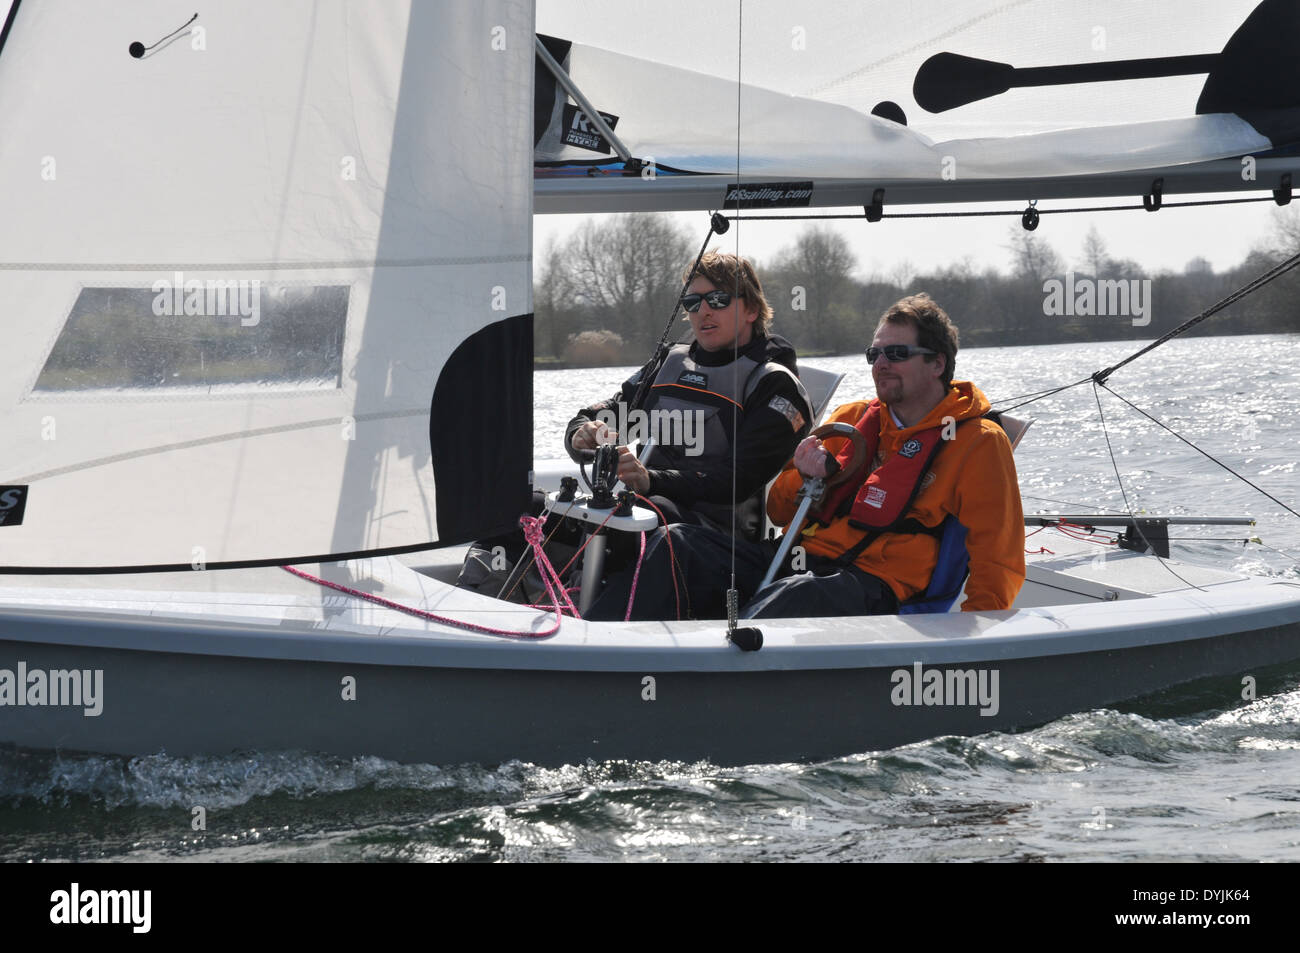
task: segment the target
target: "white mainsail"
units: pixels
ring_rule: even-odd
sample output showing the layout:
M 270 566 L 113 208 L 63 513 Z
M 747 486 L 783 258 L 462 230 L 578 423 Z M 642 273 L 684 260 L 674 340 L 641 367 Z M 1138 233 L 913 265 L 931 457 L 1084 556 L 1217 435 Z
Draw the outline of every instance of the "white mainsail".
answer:
M 992 198 L 1127 194 L 1168 172 L 1170 192 L 1278 186 L 1264 176 L 1267 160 L 1244 178 L 1236 158 L 1267 153 L 1295 139 L 1293 55 L 1300 19 L 1294 4 L 1280 0 L 1126 3 L 1113 0 L 972 0 L 910 4 L 821 0 L 795 4 L 774 0 L 695 6 L 679 17 L 656 4 L 633 8 L 573 0 L 542 1 L 538 13 L 538 31 L 565 43 L 567 72 L 595 109 L 616 118 L 615 132 L 633 158 L 653 161 L 657 173 L 616 180 L 614 168 L 588 177 L 558 174 L 550 164 L 590 163 L 602 156 L 569 140 L 559 109 L 539 145 L 538 211 L 720 207 L 721 186 L 673 175 L 674 171 L 814 182 L 810 205 L 869 203 L 874 187 L 888 187 L 887 202 L 949 202 Z M 937 53 L 1015 67 L 1011 88 L 935 113 L 918 103 L 917 79 Z M 1138 60 L 1142 76 L 1087 82 L 1030 76 L 1027 71 L 1083 64 L 1120 76 L 1121 63 Z M 1199 171 L 1218 161 L 1216 180 L 1173 182 L 1175 172 Z M 951 81 L 954 87 L 977 85 L 977 68 Z M 1223 94 L 1200 101 L 1210 79 Z
M 0 64 L 0 485 L 24 488 L 24 520 L 0 525 L 0 567 L 189 566 L 414 547 L 497 528 L 527 490 L 530 440 L 482 453 L 441 440 L 474 407 L 494 407 L 530 435 L 531 383 L 527 372 L 477 366 L 483 347 L 530 345 L 532 7 L 524 0 L 455 4 L 224 0 L 200 11 L 174 0 L 89 4 L 69 0 L 19 4 Z M 511 498 L 493 518 L 490 501 L 498 490 Z M 476 465 L 467 478 L 458 453 Z

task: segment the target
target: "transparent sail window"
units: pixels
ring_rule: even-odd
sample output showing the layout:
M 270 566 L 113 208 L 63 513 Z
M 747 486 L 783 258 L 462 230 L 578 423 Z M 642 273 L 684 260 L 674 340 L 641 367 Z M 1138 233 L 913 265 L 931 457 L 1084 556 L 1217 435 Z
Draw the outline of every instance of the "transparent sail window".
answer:
M 349 286 L 266 285 L 254 280 L 157 282 L 151 288 L 87 287 L 80 292 L 34 386 L 33 395 L 96 391 L 199 394 L 218 391 L 332 389 L 341 387 L 341 370 L 349 296 Z

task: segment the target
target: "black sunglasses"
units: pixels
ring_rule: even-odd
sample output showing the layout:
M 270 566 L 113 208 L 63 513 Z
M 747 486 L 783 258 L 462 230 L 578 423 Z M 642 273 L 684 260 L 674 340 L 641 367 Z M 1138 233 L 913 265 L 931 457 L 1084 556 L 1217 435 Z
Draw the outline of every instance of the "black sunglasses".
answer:
M 681 299 L 681 304 L 686 311 L 693 313 L 699 310 L 701 302 L 707 302 L 711 309 L 720 309 L 729 306 L 733 298 L 732 294 L 724 291 L 714 290 L 703 294 L 695 293 L 683 295 Z
M 866 357 L 869 364 L 874 364 L 882 354 L 892 363 L 899 363 L 918 355 L 934 355 L 939 353 L 930 349 L 896 344 L 883 347 L 870 346 L 866 350 Z

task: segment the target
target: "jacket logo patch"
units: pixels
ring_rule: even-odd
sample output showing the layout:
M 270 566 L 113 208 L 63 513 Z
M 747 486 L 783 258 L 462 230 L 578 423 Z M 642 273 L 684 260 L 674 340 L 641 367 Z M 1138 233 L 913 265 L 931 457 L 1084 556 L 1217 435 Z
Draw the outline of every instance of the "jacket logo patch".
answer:
M 793 429 L 797 432 L 805 425 L 804 417 L 797 407 L 790 401 L 778 395 L 771 399 L 768 406 L 785 417 L 791 424 Z
M 883 505 L 887 495 L 887 491 L 877 486 L 867 486 L 864 502 L 868 505 L 880 509 Z
M 902 447 L 899 452 L 901 456 L 908 458 L 913 458 L 922 448 L 922 443 L 918 440 L 914 438 L 908 440 Z
M 676 383 L 687 386 L 707 389 L 708 383 L 708 376 L 697 371 L 686 370 L 682 372 Z

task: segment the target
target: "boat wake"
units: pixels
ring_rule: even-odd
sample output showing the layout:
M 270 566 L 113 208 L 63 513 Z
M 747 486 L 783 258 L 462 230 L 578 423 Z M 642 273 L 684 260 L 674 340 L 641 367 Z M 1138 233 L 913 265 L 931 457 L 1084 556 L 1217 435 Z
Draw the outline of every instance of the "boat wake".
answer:
M 781 764 L 723 768 L 704 762 L 609 762 L 546 768 L 513 761 L 496 767 L 405 765 L 370 757 L 340 758 L 300 752 L 246 752 L 225 757 L 114 757 L 0 749 L 0 861 L 102 859 L 495 861 L 598 860 L 850 860 L 1239 859 L 1281 858 L 1296 846 L 1278 838 L 1297 801 L 1292 752 L 1300 746 L 1300 667 L 1261 672 L 1260 685 L 1271 693 L 1226 710 L 1196 707 L 1223 691 L 1195 684 L 1150 696 L 1124 707 L 1071 715 L 1032 731 L 943 738 L 811 765 Z

